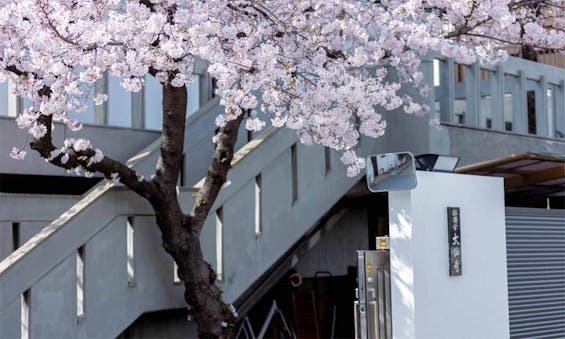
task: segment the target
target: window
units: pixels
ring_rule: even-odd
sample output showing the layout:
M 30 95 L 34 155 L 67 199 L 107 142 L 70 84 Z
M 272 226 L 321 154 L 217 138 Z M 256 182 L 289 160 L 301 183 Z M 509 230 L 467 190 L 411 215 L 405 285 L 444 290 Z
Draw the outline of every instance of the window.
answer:
M 531 134 L 536 134 L 537 129 L 536 122 L 536 98 L 535 91 L 527 91 L 527 113 L 528 133 Z
M 16 222 L 13 222 L 12 225 L 12 245 L 13 251 L 17 250 L 20 246 L 20 223 Z
M 127 265 L 127 279 L 129 287 L 135 287 L 135 268 L 134 245 L 134 222 L 133 217 L 128 217 L 126 224 L 126 243 Z
M 21 339 L 26 339 L 30 338 L 30 308 L 31 294 L 31 290 L 27 289 L 21 296 Z
M 261 173 L 255 177 L 255 235 L 258 236 L 262 233 L 262 178 Z
M 84 301 L 85 292 L 84 294 L 85 280 L 85 252 L 84 245 L 77 250 L 76 256 L 76 266 L 77 272 L 76 270 L 77 278 L 76 282 L 77 300 L 77 317 L 81 318 L 85 316 L 85 308 Z
M 216 248 L 217 266 L 216 270 L 217 276 L 217 280 L 223 280 L 223 208 L 221 207 L 216 210 Z
M 292 189 L 292 203 L 296 202 L 298 198 L 298 175 L 297 170 L 298 172 L 297 165 L 297 145 L 295 144 L 291 146 L 291 167 Z

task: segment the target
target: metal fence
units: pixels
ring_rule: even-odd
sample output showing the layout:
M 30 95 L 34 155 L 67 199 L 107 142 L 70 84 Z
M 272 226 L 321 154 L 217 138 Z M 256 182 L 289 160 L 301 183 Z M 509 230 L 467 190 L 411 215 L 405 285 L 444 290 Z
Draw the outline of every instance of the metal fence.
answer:
M 453 60 L 434 55 L 423 60 L 423 70 L 431 90 L 428 103 L 432 110 L 443 123 L 503 131 L 520 134 L 527 134 L 553 138 L 565 138 L 565 70 L 522 59 L 510 57 L 507 62 L 494 65 L 484 65 L 477 62 L 470 65 L 457 64 Z

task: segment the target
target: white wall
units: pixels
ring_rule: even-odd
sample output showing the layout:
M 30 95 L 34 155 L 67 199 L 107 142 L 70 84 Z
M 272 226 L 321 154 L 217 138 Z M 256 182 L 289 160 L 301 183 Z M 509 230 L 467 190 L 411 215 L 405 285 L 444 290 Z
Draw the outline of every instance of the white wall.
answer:
M 503 182 L 501 178 L 426 172 L 418 172 L 418 187 L 412 191 L 394 192 L 389 193 L 389 214 L 390 218 L 393 333 L 395 338 L 438 339 L 443 338 L 497 339 L 509 337 L 508 306 Z M 447 207 L 460 207 L 461 221 L 462 265 L 462 276 L 449 277 L 449 268 L 447 224 Z

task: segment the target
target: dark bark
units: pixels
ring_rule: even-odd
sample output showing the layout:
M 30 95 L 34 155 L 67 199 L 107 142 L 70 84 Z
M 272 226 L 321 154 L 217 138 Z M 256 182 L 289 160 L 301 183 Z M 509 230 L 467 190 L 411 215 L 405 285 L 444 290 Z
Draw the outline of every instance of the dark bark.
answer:
M 219 130 L 217 143 L 208 172 L 203 185 L 196 196 L 191 215 L 182 215 L 176 201 L 165 203 L 165 208 L 175 205 L 174 211 L 167 209 L 168 219 L 162 219 L 161 208 L 156 207 L 158 224 L 163 229 L 166 224 L 169 229 L 163 231 L 164 246 L 174 259 L 178 266 L 178 273 L 185 286 L 185 299 L 188 305 L 190 314 L 198 326 L 198 334 L 200 338 L 232 338 L 235 334 L 236 319 L 231 312 L 229 306 L 223 302 L 221 292 L 216 284 L 216 275 L 210 264 L 205 261 L 202 253 L 199 236 L 201 230 L 213 204 L 226 180 L 231 163 L 238 132 L 243 116 L 240 116 Z
M 123 184 L 146 199 L 151 199 L 155 194 L 155 189 L 153 184 L 145 180 L 141 179 L 141 175 L 121 162 L 106 156 L 103 157 L 102 161 L 93 164 L 89 163 L 90 158 L 95 155 L 95 150 L 90 148 L 83 151 L 77 152 L 72 149 L 67 149 L 66 154 L 70 155 L 67 161 L 63 163 L 62 159 L 63 153 L 51 159 L 51 152 L 58 148 L 52 142 L 52 116 L 41 115 L 37 121 L 46 128 L 47 132 L 43 137 L 33 140 L 30 144 L 30 148 L 38 152 L 44 158 L 54 165 L 66 169 L 72 169 L 81 166 L 86 170 L 92 172 L 100 172 L 108 179 L 112 179 L 112 175 L 116 173 Z M 50 92 L 47 89 L 46 93 Z
M 524 59 L 533 61 L 537 62 L 538 60 L 538 53 L 533 47 L 529 46 L 522 46 L 521 51 L 521 57 Z
M 158 193 L 155 199 L 150 199 L 156 213 L 156 221 L 162 233 L 163 247 L 173 258 L 177 264 L 179 277 L 185 286 L 185 297 L 191 316 L 198 325 L 198 335 L 202 338 L 232 338 L 234 334 L 236 320 L 231 313 L 228 306 L 223 302 L 221 292 L 216 283 L 216 274 L 210 265 L 204 259 L 200 243 L 199 235 L 209 210 L 199 210 L 198 217 L 183 214 L 176 196 L 176 185 L 181 166 L 185 131 L 186 87 L 177 88 L 164 84 L 163 89 L 163 131 L 160 158 L 157 165 L 155 178 L 151 181 L 156 184 Z M 212 205 L 221 187 L 225 181 L 233 155 L 233 151 L 237 136 L 237 131 L 242 118 L 238 118 L 221 129 L 218 143 L 206 181 L 213 183 L 207 187 L 214 187 L 208 192 L 201 196 Z
M 203 184 L 200 188 L 196 195 L 192 211 L 190 215 L 198 233 L 199 233 L 210 210 L 219 193 L 220 189 L 226 181 L 228 172 L 233 158 L 235 144 L 237 140 L 237 136 L 240 124 L 244 117 L 243 114 L 234 119 L 229 122 L 219 130 L 217 137 L 218 137 L 211 164 L 208 170 L 207 175 Z
M 157 222 L 161 229 L 168 229 L 163 234 L 163 245 L 166 250 L 173 258 L 177 264 L 179 277 L 183 282 L 185 289 L 184 296 L 188 306 L 190 317 L 196 322 L 199 338 L 232 338 L 235 333 L 236 320 L 231 313 L 228 305 L 223 302 L 221 292 L 216 283 L 216 275 L 210 264 L 205 261 L 201 248 L 198 232 L 195 231 L 195 225 L 190 222 L 188 218 L 182 217 L 182 214 L 174 212 L 163 214 L 159 212 L 164 209 L 156 207 Z
M 153 180 L 159 182 L 162 187 L 171 193 L 176 193 L 176 186 L 182 164 L 186 115 L 187 97 L 187 92 L 186 87 L 174 87 L 169 84 L 163 84 L 163 100 L 162 104 L 163 110 L 163 129 L 161 141 L 160 154 L 156 169 L 156 175 Z

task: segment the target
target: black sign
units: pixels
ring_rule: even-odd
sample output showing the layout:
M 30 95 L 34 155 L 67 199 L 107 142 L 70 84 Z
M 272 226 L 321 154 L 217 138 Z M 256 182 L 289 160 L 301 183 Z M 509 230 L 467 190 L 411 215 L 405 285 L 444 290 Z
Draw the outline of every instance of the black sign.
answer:
M 460 207 L 448 207 L 447 210 L 448 239 L 449 249 L 449 268 L 450 276 L 458 276 L 462 275 L 461 243 L 460 220 Z

